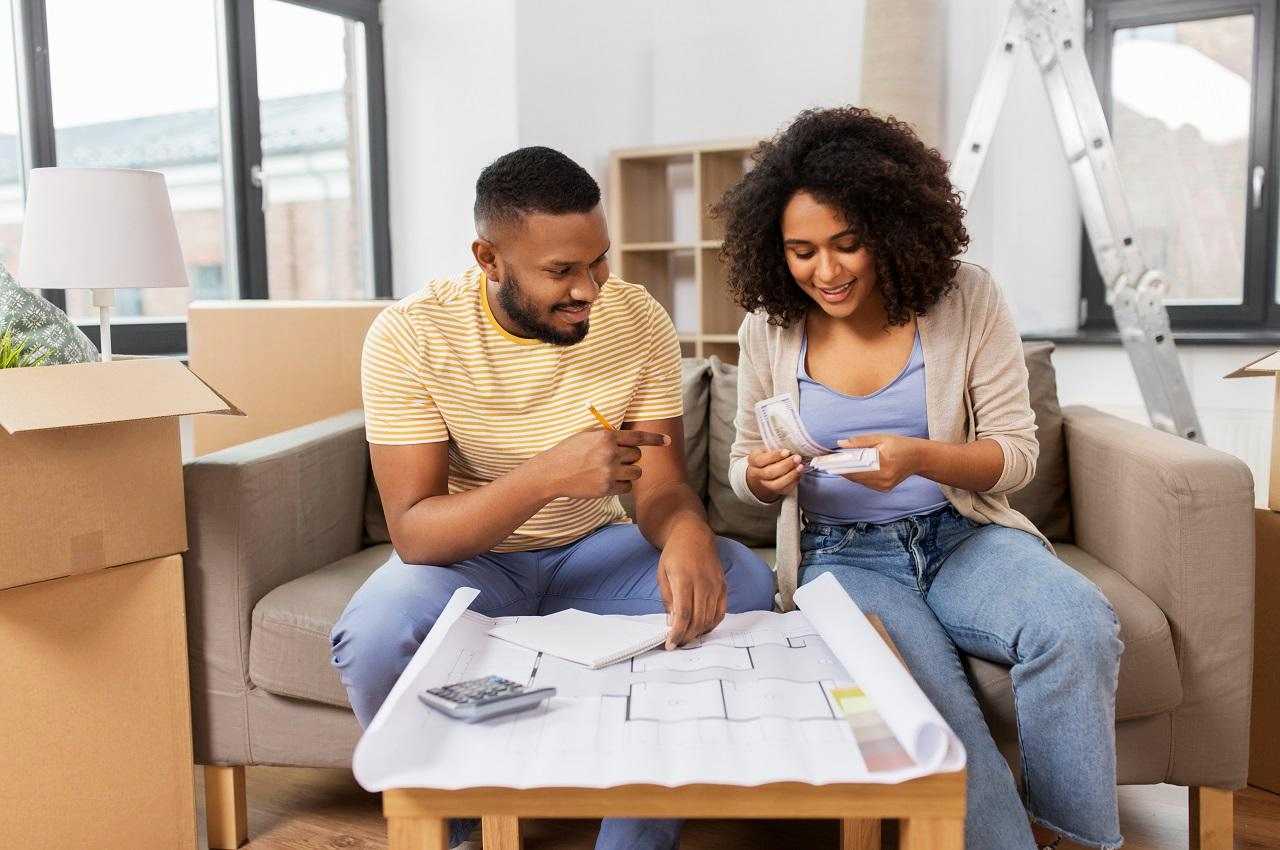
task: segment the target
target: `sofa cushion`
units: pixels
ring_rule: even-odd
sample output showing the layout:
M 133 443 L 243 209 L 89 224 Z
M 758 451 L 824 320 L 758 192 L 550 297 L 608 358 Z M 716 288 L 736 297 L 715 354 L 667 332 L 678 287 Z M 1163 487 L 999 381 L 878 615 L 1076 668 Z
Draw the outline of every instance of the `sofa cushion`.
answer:
M 749 546 L 775 546 L 776 520 L 781 502 L 767 508 L 744 503 L 734 494 L 729 478 L 729 457 L 735 434 L 734 421 L 737 409 L 737 365 L 725 363 L 715 356 L 710 358 L 711 377 L 710 381 L 708 511 L 710 526 L 715 533 L 735 538 Z
M 1063 544 L 1057 547 L 1058 556 L 1097 585 L 1115 609 L 1121 628 L 1120 638 L 1124 643 L 1117 693 L 1116 720 L 1122 721 L 1151 716 L 1170 711 L 1182 702 L 1181 679 L 1168 622 L 1161 610 L 1144 594 L 1117 572 L 1073 545 Z M 1012 684 L 1008 669 L 1004 665 L 966 656 L 964 661 L 997 740 L 1017 737 Z
M 1050 357 L 1055 346 L 1050 342 L 1024 342 L 1024 356 L 1029 375 L 1030 402 L 1036 419 L 1039 456 L 1035 478 L 1023 489 L 1010 495 L 1010 505 L 1030 520 L 1050 540 L 1068 542 L 1072 540 L 1070 500 L 1063 420 L 1057 392 L 1055 371 Z
M 250 641 L 249 674 L 254 685 L 276 694 L 344 707 L 350 706 L 346 694 L 330 661 L 330 631 L 349 601 L 370 574 L 390 558 L 393 547 L 384 544 L 369 548 L 278 587 L 262 598 L 254 608 Z

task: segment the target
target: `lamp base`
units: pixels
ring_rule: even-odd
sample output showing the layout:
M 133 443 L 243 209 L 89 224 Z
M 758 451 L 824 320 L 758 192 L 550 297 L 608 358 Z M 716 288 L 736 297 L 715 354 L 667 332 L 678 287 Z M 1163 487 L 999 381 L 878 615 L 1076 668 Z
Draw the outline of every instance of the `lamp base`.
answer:
M 91 304 L 99 309 L 100 335 L 100 353 L 102 362 L 110 362 L 112 358 L 110 321 L 109 316 L 110 308 L 114 302 L 114 289 L 93 289 Z

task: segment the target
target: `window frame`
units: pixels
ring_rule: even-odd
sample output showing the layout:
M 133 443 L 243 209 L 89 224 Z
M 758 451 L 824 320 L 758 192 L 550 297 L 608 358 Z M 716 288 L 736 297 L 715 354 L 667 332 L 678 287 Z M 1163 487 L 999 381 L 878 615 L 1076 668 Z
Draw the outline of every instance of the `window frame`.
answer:
M 1275 48 L 1276 44 L 1277 0 L 1090 0 L 1086 6 L 1086 48 L 1092 74 L 1110 126 L 1112 107 L 1110 92 L 1111 53 L 1115 30 L 1252 13 L 1255 19 L 1251 130 L 1247 174 L 1252 174 L 1255 165 L 1265 168 L 1260 207 L 1255 208 L 1251 196 L 1246 199 L 1245 248 L 1242 302 L 1237 305 L 1168 305 L 1171 327 L 1176 331 L 1234 331 L 1280 327 L 1280 305 L 1275 304 L 1276 193 L 1272 185 L 1277 178 L 1274 128 L 1276 84 Z M 1088 330 L 1115 329 L 1113 311 L 1106 302 L 1105 285 L 1098 270 L 1087 235 L 1081 227 L 1081 329 Z
M 223 154 L 224 200 L 227 204 L 226 263 L 236 282 L 240 300 L 268 299 L 266 230 L 261 180 L 254 177 L 254 168 L 262 165 L 254 12 L 256 0 L 206 0 L 215 4 L 221 95 L 219 109 Z M 359 165 L 368 170 L 370 228 L 373 287 L 371 299 L 391 299 L 393 291 L 390 238 L 386 92 L 380 0 L 279 0 L 294 5 L 342 17 L 363 24 L 366 92 L 368 162 Z M 14 25 L 23 181 L 30 168 L 57 165 L 45 0 L 11 0 Z M 183 355 L 187 349 L 186 321 L 141 320 L 112 322 L 113 349 L 122 354 Z M 51 289 L 42 294 L 62 309 L 66 308 L 65 292 Z M 97 322 L 79 325 L 96 346 L 100 342 Z

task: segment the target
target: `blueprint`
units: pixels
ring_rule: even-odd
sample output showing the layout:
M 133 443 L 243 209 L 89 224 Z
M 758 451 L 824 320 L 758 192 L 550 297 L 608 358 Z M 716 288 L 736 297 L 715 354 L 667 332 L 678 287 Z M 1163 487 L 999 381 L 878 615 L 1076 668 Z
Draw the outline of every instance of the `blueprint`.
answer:
M 490 629 L 516 618 L 490 619 L 467 609 L 477 591 L 458 590 L 358 744 L 352 766 L 358 781 L 371 792 L 398 787 L 599 787 L 643 783 L 673 786 L 694 783 L 753 785 L 771 782 L 894 782 L 964 766 L 964 751 L 958 740 L 838 583 L 827 575 L 797 593 L 798 611 L 729 614 L 716 629 L 681 650 L 655 650 L 598 671 L 489 636 Z M 554 686 L 558 694 L 536 709 L 476 724 L 464 724 L 422 705 L 416 694 L 427 688 L 492 673 L 535 687 Z

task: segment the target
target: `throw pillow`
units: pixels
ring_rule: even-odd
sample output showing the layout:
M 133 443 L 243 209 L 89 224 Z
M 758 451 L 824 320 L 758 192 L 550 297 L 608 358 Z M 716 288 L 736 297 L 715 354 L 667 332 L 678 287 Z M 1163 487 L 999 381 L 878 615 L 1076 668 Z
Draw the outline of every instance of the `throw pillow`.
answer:
M 15 342 L 25 342 L 28 355 L 38 358 L 43 357 L 41 365 L 54 365 L 97 361 L 98 350 L 64 312 L 34 291 L 23 288 L 4 267 L 0 265 L 0 333 L 9 330 Z

